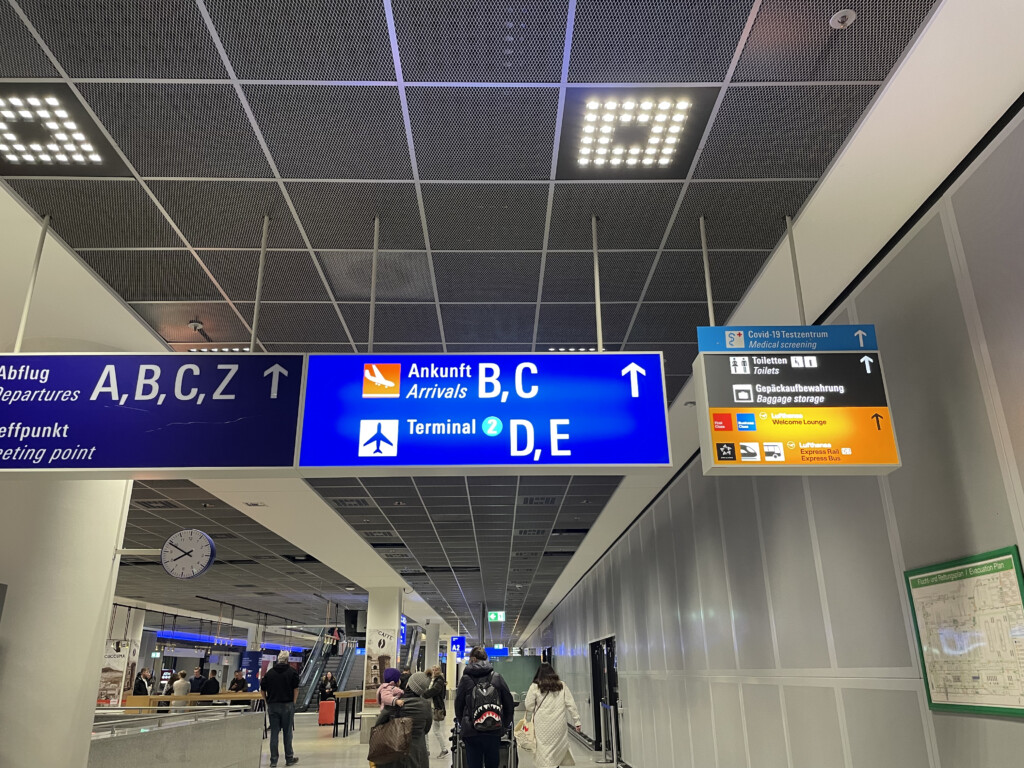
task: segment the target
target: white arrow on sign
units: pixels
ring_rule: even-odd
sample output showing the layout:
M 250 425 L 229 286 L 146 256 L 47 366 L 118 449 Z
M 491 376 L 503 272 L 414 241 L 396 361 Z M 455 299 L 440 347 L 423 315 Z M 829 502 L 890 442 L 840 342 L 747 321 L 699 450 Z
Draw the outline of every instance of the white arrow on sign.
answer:
M 287 370 L 279 364 L 275 364 L 264 372 L 263 376 L 272 375 L 270 399 L 277 399 L 278 396 L 279 380 L 282 375 L 286 377 L 289 375 Z
M 859 360 L 865 365 L 866 373 L 871 374 L 871 367 L 874 361 L 871 357 L 865 355 Z
M 621 375 L 625 376 L 628 372 L 630 376 L 631 391 L 631 395 L 634 399 L 639 396 L 638 383 L 638 374 L 645 376 L 647 371 L 634 362 L 628 365 L 621 371 Z
M 867 335 L 865 331 L 858 329 L 854 334 L 858 339 L 860 348 L 864 348 L 864 339 Z

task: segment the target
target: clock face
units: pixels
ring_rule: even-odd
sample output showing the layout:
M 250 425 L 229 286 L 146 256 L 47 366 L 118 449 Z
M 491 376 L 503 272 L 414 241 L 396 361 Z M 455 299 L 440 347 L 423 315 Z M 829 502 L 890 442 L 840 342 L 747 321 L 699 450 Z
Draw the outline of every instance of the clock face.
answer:
M 216 554 L 215 544 L 210 536 L 197 529 L 186 529 L 173 534 L 166 541 L 161 551 L 161 563 L 168 574 L 179 579 L 190 579 L 202 575 L 213 564 Z

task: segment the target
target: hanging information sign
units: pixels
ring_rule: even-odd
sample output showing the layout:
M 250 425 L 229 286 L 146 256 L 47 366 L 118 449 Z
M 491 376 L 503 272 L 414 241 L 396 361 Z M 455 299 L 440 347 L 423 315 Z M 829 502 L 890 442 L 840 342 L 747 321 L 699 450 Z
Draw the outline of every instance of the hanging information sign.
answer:
M 694 365 L 703 472 L 707 474 L 886 474 L 900 465 L 884 379 L 873 326 L 762 327 L 718 327 L 697 329 L 700 353 Z

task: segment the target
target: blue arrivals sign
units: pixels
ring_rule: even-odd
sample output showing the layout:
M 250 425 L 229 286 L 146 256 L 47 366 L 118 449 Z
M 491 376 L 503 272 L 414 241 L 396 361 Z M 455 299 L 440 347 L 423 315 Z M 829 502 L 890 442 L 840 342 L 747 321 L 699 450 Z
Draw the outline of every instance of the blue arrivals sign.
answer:
M 506 355 L 310 355 L 301 436 L 300 467 L 378 466 L 670 465 L 665 392 L 660 352 Z
M 728 352 L 738 350 L 754 352 L 845 351 L 868 350 L 873 351 L 878 350 L 874 325 L 777 326 L 729 326 L 697 327 L 699 352 Z
M 229 467 L 292 467 L 304 357 L 296 355 L 21 355 L 0 355 L 0 470 L 27 469 L 119 469 Z

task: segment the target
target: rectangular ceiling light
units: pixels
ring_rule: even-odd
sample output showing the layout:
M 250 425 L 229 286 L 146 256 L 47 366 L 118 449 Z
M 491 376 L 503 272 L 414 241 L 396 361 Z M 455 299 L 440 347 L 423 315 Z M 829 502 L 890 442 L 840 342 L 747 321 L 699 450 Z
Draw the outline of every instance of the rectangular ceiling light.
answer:
M 716 88 L 666 88 L 633 86 L 612 88 L 577 87 L 569 89 L 566 96 L 559 153 L 557 178 L 607 180 L 648 178 L 667 179 L 685 177 L 717 95 Z
M 0 176 L 91 176 L 112 177 L 129 176 L 128 170 L 89 113 L 67 85 L 55 83 L 8 83 L 0 83 Z

